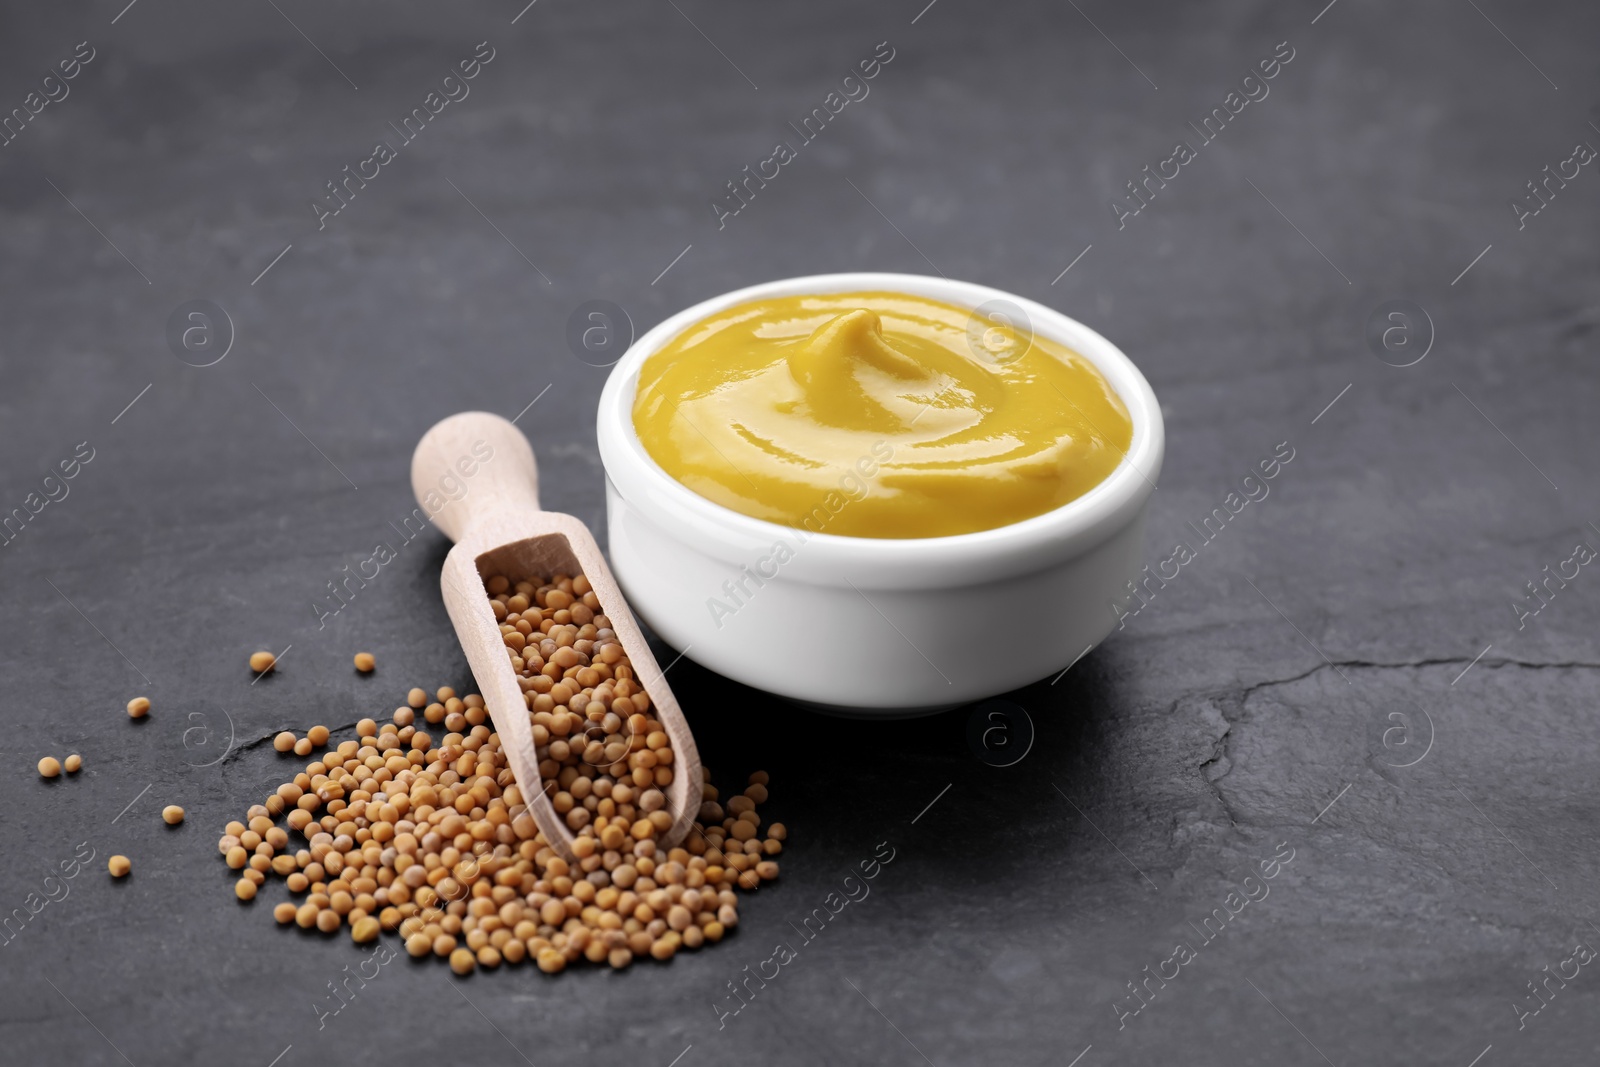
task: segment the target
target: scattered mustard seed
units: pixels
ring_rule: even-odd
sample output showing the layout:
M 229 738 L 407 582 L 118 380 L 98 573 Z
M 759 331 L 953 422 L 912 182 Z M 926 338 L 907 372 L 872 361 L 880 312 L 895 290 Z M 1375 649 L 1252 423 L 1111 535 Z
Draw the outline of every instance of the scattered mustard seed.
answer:
M 255 882 L 247 878 L 242 878 L 236 883 L 235 890 L 238 900 L 245 902 L 253 900 L 257 893 L 257 886 Z
M 249 656 L 249 665 L 251 670 L 259 674 L 272 670 L 275 666 L 276 658 L 273 653 L 266 651 L 257 651 Z
M 151 701 L 146 697 L 141 696 L 131 699 L 126 706 L 127 712 L 130 717 L 136 719 L 144 718 L 149 712 L 151 708 Z
M 660 960 L 719 941 L 738 923 L 738 889 L 752 890 L 776 876 L 786 830 L 779 822 L 764 826 L 756 807 L 768 800 L 767 774 L 751 774 L 744 790 L 724 802 L 703 768 L 703 801 L 691 834 L 679 847 L 664 849 L 659 840 L 674 821 L 666 796 L 678 766 L 668 737 L 587 580 L 559 575 L 541 584 L 492 576 L 485 585 L 525 698 L 541 773 L 553 805 L 574 832 L 571 862 L 552 849 L 528 811 L 480 695 L 414 688 L 388 722 L 360 721 L 354 739 L 331 745 L 327 727 L 312 727 L 292 748 L 311 762 L 226 828 L 218 846 L 229 867 L 242 873 L 235 892 L 249 900 L 270 875 L 279 875 L 302 902 L 274 907 L 275 920 L 332 933 L 346 925 L 357 943 L 397 932 L 411 957 L 439 956 L 458 974 L 531 960 L 548 974 L 581 960 L 622 968 L 645 957 Z
M 358 652 L 353 658 L 353 662 L 356 670 L 363 673 L 371 673 L 375 668 L 375 659 L 372 654 L 365 652 Z
M 127 875 L 131 869 L 131 863 L 128 857 L 119 854 L 110 857 L 108 863 L 109 873 L 116 878 L 121 878 Z
M 64 768 L 67 773 L 76 773 L 81 769 L 83 761 L 81 755 L 75 753 L 69 755 L 64 762 Z
M 168 805 L 162 809 L 162 817 L 166 824 L 171 825 L 177 825 L 184 821 L 185 815 L 185 811 L 181 806 L 175 805 Z
M 45 778 L 56 778 L 61 772 L 61 764 L 55 757 L 45 757 L 38 761 L 37 768 L 40 775 Z

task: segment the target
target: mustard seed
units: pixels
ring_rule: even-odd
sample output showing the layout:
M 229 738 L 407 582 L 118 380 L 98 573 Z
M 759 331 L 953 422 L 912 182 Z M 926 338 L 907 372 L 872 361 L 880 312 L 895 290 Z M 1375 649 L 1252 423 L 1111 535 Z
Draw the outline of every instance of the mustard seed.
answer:
M 253 672 L 260 674 L 270 671 L 275 667 L 276 658 L 273 653 L 266 651 L 257 651 L 249 656 L 249 666 Z
M 184 821 L 185 815 L 185 811 L 181 806 L 175 805 L 168 805 L 162 809 L 162 817 L 165 823 L 169 825 L 176 825 Z
M 253 901 L 257 893 L 257 884 L 248 878 L 242 878 L 236 882 L 235 889 L 237 898 L 243 902 Z
M 287 753 L 292 751 L 297 740 L 293 732 L 289 731 L 284 731 L 277 734 L 273 740 L 273 746 L 276 751 L 280 753 Z
M 39 760 L 37 765 L 38 773 L 45 778 L 56 778 L 61 772 L 61 764 L 55 757 L 44 757 Z
M 297 909 L 293 903 L 285 901 L 275 906 L 273 913 L 274 919 L 280 924 L 288 924 L 295 919 Z
M 83 763 L 82 758 L 79 754 L 74 753 L 69 755 L 64 762 L 64 770 L 68 773 L 77 773 L 81 768 Z
M 375 659 L 372 654 L 364 652 L 359 652 L 353 657 L 353 661 L 355 669 L 363 673 L 371 673 L 375 668 Z
M 547 974 L 582 959 L 619 968 L 716 943 L 738 922 L 738 892 L 775 877 L 784 829 L 776 822 L 764 833 L 755 808 L 766 800 L 767 775 L 759 771 L 723 805 L 703 768 L 704 800 L 689 838 L 670 850 L 660 843 L 675 818 L 665 798 L 677 765 L 669 736 L 586 580 L 559 574 L 535 581 L 493 576 L 485 583 L 527 703 L 541 777 L 554 807 L 574 832 L 571 861 L 557 854 L 529 814 L 481 695 L 414 688 L 388 722 L 361 720 L 354 738 L 329 749 L 327 727 L 312 727 L 292 748 L 311 762 L 226 829 L 218 849 L 253 889 L 275 874 L 304 902 L 274 908 L 274 918 L 330 933 L 347 924 L 355 942 L 373 941 L 385 930 L 398 932 L 411 956 L 438 955 L 459 974 L 530 959 Z
M 109 872 L 115 879 L 124 877 L 131 871 L 131 861 L 125 855 L 114 855 L 109 858 L 108 865 Z
M 144 718 L 149 712 L 151 708 L 151 702 L 147 697 L 139 696 L 128 701 L 126 708 L 128 714 L 131 718 L 138 719 Z

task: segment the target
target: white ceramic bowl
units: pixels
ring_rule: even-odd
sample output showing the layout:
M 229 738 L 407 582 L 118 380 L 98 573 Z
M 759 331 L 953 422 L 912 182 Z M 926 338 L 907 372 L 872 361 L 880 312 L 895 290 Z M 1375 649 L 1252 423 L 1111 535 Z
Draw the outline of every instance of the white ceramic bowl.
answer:
M 1113 609 L 1142 567 L 1144 512 L 1162 463 L 1165 433 L 1158 403 L 1144 376 L 1117 347 L 1092 329 L 1039 303 L 985 286 L 933 277 L 879 273 L 839 273 L 774 281 L 724 294 L 676 313 L 641 336 L 613 368 L 598 408 L 598 447 L 606 471 L 610 563 L 635 613 L 666 641 L 703 666 L 752 687 L 843 714 L 889 717 L 926 713 L 1000 694 L 1058 673 L 1111 632 L 1117 621 Z M 1083 496 L 1045 514 L 982 532 L 921 539 L 877 539 L 811 533 L 746 516 L 704 498 L 673 479 L 646 451 L 634 430 L 632 411 L 641 364 L 685 328 L 731 305 L 766 297 L 856 290 L 895 290 L 973 308 L 998 298 L 1023 308 L 1035 333 L 1064 344 L 1093 362 L 1126 404 L 1133 424 L 1130 451 L 1108 477 Z M 781 541 L 793 556 L 779 567 L 769 559 Z M 731 599 L 723 583 L 742 580 L 746 593 Z M 713 612 L 712 597 L 737 610 Z

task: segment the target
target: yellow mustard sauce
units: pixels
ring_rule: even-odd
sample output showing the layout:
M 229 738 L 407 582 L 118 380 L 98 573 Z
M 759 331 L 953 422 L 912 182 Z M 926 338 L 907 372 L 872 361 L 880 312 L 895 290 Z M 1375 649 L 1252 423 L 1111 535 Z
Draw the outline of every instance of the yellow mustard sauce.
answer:
M 815 533 L 878 538 L 925 538 L 988 530 L 1045 513 L 1083 495 L 1108 476 L 1128 450 L 1133 428 L 1125 405 L 1092 363 L 1064 346 L 997 319 L 973 321 L 973 312 L 948 303 L 894 292 L 858 292 L 763 299 L 729 308 L 693 325 L 643 362 L 632 416 L 643 447 L 668 474 L 698 494 L 742 514 Z

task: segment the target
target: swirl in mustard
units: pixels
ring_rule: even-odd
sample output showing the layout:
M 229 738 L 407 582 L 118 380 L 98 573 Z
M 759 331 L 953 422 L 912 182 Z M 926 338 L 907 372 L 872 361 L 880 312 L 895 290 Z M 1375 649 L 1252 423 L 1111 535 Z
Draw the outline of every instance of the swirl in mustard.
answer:
M 748 516 L 816 533 L 875 538 L 927 538 L 998 528 L 1053 510 L 1083 495 L 1106 478 L 1127 453 L 1133 431 L 1127 408 L 1098 370 L 1078 353 L 1001 319 L 987 320 L 950 303 L 895 292 L 857 292 L 771 298 L 740 304 L 697 322 L 649 357 L 641 367 L 633 410 L 635 430 L 648 453 L 670 476 L 705 498 Z

